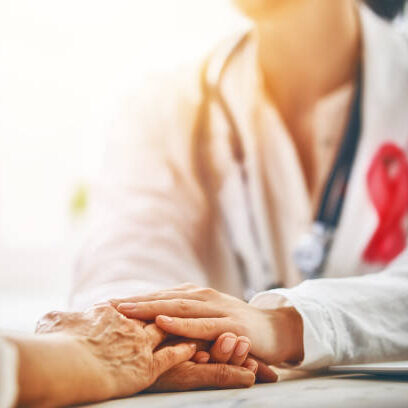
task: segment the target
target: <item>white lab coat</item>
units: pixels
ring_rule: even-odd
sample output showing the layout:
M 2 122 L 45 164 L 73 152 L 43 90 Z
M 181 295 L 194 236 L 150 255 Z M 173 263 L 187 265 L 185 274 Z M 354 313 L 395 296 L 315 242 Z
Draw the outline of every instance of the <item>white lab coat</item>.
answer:
M 302 282 L 291 256 L 298 239 L 310 226 L 313 212 L 303 176 L 292 145 L 287 141 L 279 141 L 278 155 L 271 149 L 272 164 L 279 167 L 277 172 L 265 171 L 265 147 L 262 143 L 277 124 L 275 113 L 265 104 L 255 71 L 255 54 L 253 45 L 247 46 L 234 58 L 222 84 L 222 91 L 239 128 L 245 155 L 251 209 L 259 235 L 256 243 L 247 220 L 248 210 L 237 164 L 232 158 L 228 135 L 229 127 L 217 104 L 212 106 L 209 139 L 198 156 L 194 128 L 202 96 L 199 84 L 199 69 L 192 69 L 148 87 L 148 95 L 138 95 L 137 103 L 128 103 L 125 114 L 118 116 L 108 153 L 107 170 L 94 190 L 95 200 L 93 233 L 78 262 L 72 299 L 74 306 L 81 308 L 110 297 L 134 295 L 189 282 L 211 287 L 243 298 L 244 286 L 237 262 L 236 251 L 249 269 L 249 284 L 256 292 L 262 292 L 272 283 L 284 282 L 287 288 L 260 293 L 250 302 L 256 307 L 273 308 L 286 304 L 293 304 L 303 317 L 305 356 L 302 368 L 317 368 L 336 363 L 408 358 L 408 253 L 384 272 L 374 275 L 381 269 L 363 264 L 362 255 L 379 221 L 366 189 L 366 174 L 372 158 L 381 144 L 389 140 L 407 151 L 408 145 L 408 40 L 362 5 L 361 16 L 363 35 L 363 130 L 340 222 L 322 280 Z M 281 208 L 278 221 L 271 216 L 271 206 Z M 202 179 L 208 182 L 203 189 Z

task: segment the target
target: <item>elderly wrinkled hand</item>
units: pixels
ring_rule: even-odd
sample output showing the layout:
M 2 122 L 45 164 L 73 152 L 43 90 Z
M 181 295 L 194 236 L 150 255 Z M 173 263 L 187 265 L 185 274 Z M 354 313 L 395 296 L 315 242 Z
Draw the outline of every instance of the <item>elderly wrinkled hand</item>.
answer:
M 222 335 L 212 344 L 202 341 L 197 341 L 197 352 L 191 361 L 186 362 L 174 367 L 162 375 L 153 386 L 148 389 L 149 392 L 164 392 L 185 391 L 201 389 L 222 389 L 251 387 L 257 378 L 259 382 L 276 382 L 278 377 L 266 364 L 249 356 L 250 342 L 248 338 L 240 338 L 232 333 L 226 333 Z M 226 350 L 223 346 L 223 341 L 229 338 L 231 347 Z M 241 343 L 247 343 L 249 346 L 242 347 Z M 241 351 L 238 349 L 241 344 Z
M 150 392 L 167 392 L 186 391 L 204 389 L 218 389 L 241 388 L 251 387 L 255 382 L 255 373 L 258 367 L 256 362 L 252 360 L 247 367 L 243 367 L 224 364 L 211 364 L 198 363 L 191 361 L 184 362 L 174 367 L 162 375 L 148 390 Z
M 196 344 L 183 342 L 178 344 L 162 345 L 166 337 L 165 333 L 155 325 L 124 317 L 110 305 L 99 305 L 83 313 L 71 313 L 53 312 L 48 314 L 38 323 L 37 333 L 42 335 L 35 337 L 32 344 L 21 344 L 22 356 L 28 367 L 34 366 L 42 370 L 41 374 L 37 371 L 37 378 L 44 379 L 44 384 L 36 384 L 36 388 L 46 389 L 42 395 L 35 396 L 35 391 L 22 387 L 28 392 L 21 400 L 29 405 L 50 406 L 57 406 L 102 400 L 133 395 L 151 386 L 160 376 L 171 368 L 191 359 L 196 351 Z M 48 343 L 48 348 L 39 347 Z M 38 353 L 32 353 L 32 349 L 37 349 Z

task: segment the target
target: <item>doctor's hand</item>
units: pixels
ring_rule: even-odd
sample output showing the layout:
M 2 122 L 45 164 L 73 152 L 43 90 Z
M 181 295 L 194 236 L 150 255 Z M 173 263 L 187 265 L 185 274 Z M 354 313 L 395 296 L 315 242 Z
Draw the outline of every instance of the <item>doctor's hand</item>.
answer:
M 72 313 L 52 312 L 45 316 L 37 326 L 37 335 L 29 339 L 14 340 L 18 348 L 20 357 L 20 390 L 19 405 L 50 407 L 101 401 L 108 399 L 129 396 L 148 388 L 169 369 L 191 359 L 196 353 L 196 344 L 184 342 L 170 345 L 162 344 L 166 337 L 165 333 L 154 324 L 148 324 L 135 320 L 128 319 L 118 312 L 111 305 L 99 305 L 84 313 Z
M 278 364 L 284 362 L 296 363 L 303 359 L 303 330 L 301 317 L 294 308 L 285 308 L 273 310 L 265 310 L 259 309 L 231 296 L 206 288 L 201 288 L 191 284 L 187 284 L 176 288 L 162 291 L 148 295 L 110 301 L 126 317 L 144 320 L 155 320 L 156 324 L 165 331 L 174 335 L 197 339 L 215 341 L 221 334 L 229 332 L 252 339 L 252 354 L 259 359 L 269 364 Z

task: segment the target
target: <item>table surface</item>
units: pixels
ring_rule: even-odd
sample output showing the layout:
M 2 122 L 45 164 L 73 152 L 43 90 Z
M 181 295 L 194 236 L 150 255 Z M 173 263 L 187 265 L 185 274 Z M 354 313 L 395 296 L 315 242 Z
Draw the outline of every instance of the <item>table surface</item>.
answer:
M 155 408 L 159 407 L 172 408 L 253 408 L 257 407 L 296 408 L 314 408 L 318 407 L 331 408 L 408 408 L 408 377 L 380 377 L 361 375 L 339 375 L 307 378 L 285 381 L 275 384 L 257 385 L 249 389 L 239 390 L 204 391 L 162 394 L 142 394 L 132 398 L 91 405 L 88 407 L 109 408 L 137 408 L 142 407 Z

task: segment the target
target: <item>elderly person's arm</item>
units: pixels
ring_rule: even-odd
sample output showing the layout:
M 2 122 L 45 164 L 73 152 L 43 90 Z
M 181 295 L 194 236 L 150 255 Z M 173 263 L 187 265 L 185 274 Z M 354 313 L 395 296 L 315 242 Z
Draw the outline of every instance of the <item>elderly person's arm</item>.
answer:
M 52 313 L 46 316 L 39 325 L 38 330 L 40 334 L 29 336 L 6 336 L 2 343 L 8 350 L 8 358 L 4 352 L 0 362 L 10 372 L 0 369 L 0 374 L 4 377 L 9 377 L 7 387 L 15 389 L 14 396 L 9 394 L 9 400 L 3 402 L 3 406 L 10 406 L 13 402 L 25 406 L 53 407 L 100 401 L 113 398 L 129 396 L 150 387 L 162 374 L 171 368 L 191 358 L 196 350 L 196 345 L 191 343 L 182 343 L 158 348 L 165 338 L 164 333 L 153 324 L 148 325 L 139 321 L 126 319 L 109 306 L 100 306 L 83 313 Z M 0 389 L 1 394 L 8 390 Z
M 70 313 L 54 312 L 47 315 L 41 320 L 37 328 L 37 334 L 30 336 L 5 336 L 0 339 L 0 408 L 8 408 L 16 404 L 25 406 L 54 407 L 100 401 L 115 398 L 130 396 L 143 390 L 156 391 L 184 390 L 213 387 L 231 388 L 248 387 L 255 383 L 256 361 L 246 360 L 253 364 L 247 368 L 221 364 L 197 364 L 197 346 L 201 351 L 206 347 L 202 344 L 179 340 L 163 343 L 166 337 L 163 331 L 154 324 L 147 324 L 137 320 L 127 319 L 110 306 L 103 305 L 95 307 L 84 313 Z

